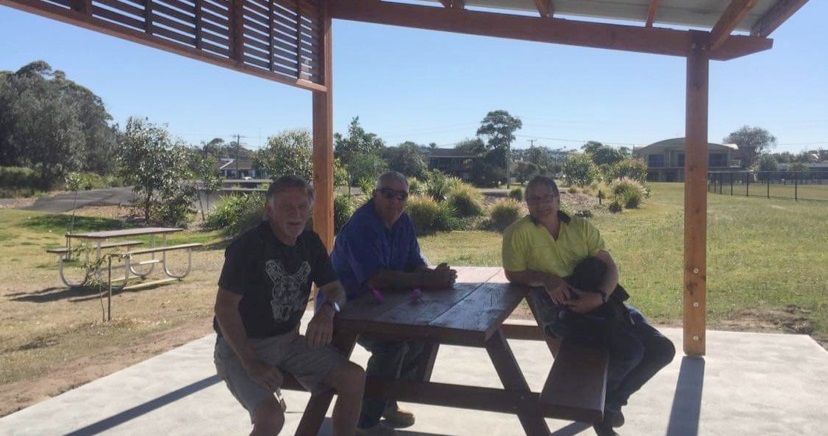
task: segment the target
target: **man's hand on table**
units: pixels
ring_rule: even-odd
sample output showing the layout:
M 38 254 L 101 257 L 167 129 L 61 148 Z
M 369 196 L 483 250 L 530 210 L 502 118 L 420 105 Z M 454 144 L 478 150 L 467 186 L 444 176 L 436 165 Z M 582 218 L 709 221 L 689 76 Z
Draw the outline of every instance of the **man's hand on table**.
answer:
M 429 280 L 428 287 L 434 289 L 449 289 L 453 287 L 456 281 L 457 275 L 457 271 L 451 268 L 445 263 L 441 263 L 433 270 L 429 271 Z

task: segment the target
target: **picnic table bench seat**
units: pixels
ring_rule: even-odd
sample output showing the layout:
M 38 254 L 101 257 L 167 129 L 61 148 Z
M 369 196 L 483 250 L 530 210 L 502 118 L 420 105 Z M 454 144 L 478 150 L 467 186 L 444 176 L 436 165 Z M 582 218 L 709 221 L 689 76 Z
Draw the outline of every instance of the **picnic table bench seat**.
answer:
M 606 351 L 597 347 L 581 346 L 546 335 L 534 320 L 514 320 L 510 319 L 501 326 L 509 339 L 532 340 L 544 340 L 554 357 L 554 361 L 539 399 L 545 417 L 592 423 L 600 421 L 603 417 L 608 365 L 608 355 Z
M 190 250 L 204 246 L 200 243 L 188 243 L 184 244 L 165 246 L 154 247 L 143 249 L 135 250 L 128 253 L 132 256 L 135 256 L 139 255 L 156 253 L 161 252 L 165 252 L 179 250 Z

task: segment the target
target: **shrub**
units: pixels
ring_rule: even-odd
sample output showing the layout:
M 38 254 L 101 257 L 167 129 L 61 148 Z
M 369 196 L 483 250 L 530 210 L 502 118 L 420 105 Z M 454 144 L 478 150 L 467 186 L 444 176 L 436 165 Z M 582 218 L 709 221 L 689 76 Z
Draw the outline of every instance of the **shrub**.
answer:
M 435 225 L 442 211 L 440 205 L 432 198 L 428 196 L 413 196 L 409 198 L 406 208 L 407 212 L 411 218 L 418 232 L 424 232 L 434 229 Z
M 334 199 L 334 228 L 335 232 L 338 232 L 351 216 L 354 210 L 354 203 L 345 195 L 337 195 Z
M 458 213 L 455 207 L 450 202 L 439 203 L 439 213 L 436 217 L 431 228 L 425 230 L 440 231 L 447 231 L 456 230 L 460 228 L 462 224 L 462 220 L 457 217 Z
M 577 194 L 581 192 L 581 191 L 577 186 L 573 185 L 568 188 L 568 192 L 571 194 Z
M 457 184 L 456 188 L 450 192 L 446 202 L 450 207 L 453 212 L 451 216 L 467 217 L 478 216 L 483 213 L 483 201 L 482 196 L 478 190 L 472 186 L 462 182 Z
M 250 194 L 233 195 L 225 196 L 220 199 L 213 210 L 208 216 L 204 226 L 209 230 L 221 229 L 224 236 L 234 236 L 239 234 L 244 230 L 257 224 L 264 218 L 264 199 L 261 193 L 248 193 Z
M 423 182 L 416 178 L 408 178 L 409 190 L 409 194 L 414 195 L 424 195 L 425 187 Z
M 522 202 L 524 199 L 524 193 L 522 188 L 518 187 L 517 187 L 510 190 L 508 196 L 509 198 L 513 199 L 518 202 Z
M 616 199 L 611 202 L 608 206 L 608 210 L 613 213 L 618 213 L 622 211 L 623 207 L 620 202 Z
M 636 180 L 624 177 L 613 181 L 610 186 L 610 189 L 615 198 L 615 202 L 624 207 L 629 208 L 638 208 L 642 203 L 647 194 L 646 190 L 642 184 Z
M 364 177 L 357 181 L 357 185 L 360 189 L 363 195 L 370 198 L 376 186 L 376 181 L 372 178 L 368 177 Z
M 0 167 L 0 189 L 11 192 L 18 191 L 28 191 L 32 193 L 35 191 L 38 186 L 39 180 L 36 172 L 30 168 L 22 167 Z
M 451 192 L 463 185 L 463 182 L 459 179 L 455 177 L 447 176 L 438 170 L 432 170 L 427 177 L 425 193 L 435 200 L 441 202 L 447 199 Z
M 519 219 L 523 213 L 522 208 L 520 203 L 510 198 L 508 199 L 501 199 L 492 205 L 490 212 L 490 221 L 493 228 L 498 231 L 502 231 L 511 224 Z

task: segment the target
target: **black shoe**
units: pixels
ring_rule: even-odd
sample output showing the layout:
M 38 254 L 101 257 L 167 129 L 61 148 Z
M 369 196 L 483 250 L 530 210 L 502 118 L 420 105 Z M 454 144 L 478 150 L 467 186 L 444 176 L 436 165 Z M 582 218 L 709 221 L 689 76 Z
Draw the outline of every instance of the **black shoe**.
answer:
M 612 423 L 606 419 L 602 421 L 594 424 L 593 423 L 593 428 L 597 435 L 598 436 L 620 436 L 613 430 Z
M 610 422 L 612 428 L 617 428 L 623 426 L 625 423 L 625 418 L 622 412 L 620 411 L 605 411 L 605 416 L 604 420 Z

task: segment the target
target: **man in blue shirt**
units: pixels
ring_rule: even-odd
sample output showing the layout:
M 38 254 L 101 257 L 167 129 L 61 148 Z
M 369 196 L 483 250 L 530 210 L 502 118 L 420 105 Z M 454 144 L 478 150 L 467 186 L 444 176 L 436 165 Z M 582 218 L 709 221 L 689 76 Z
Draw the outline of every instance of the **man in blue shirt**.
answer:
M 349 300 L 374 291 L 381 292 L 408 291 L 415 289 L 447 289 L 453 287 L 457 272 L 444 263 L 431 270 L 421 254 L 412 220 L 404 211 L 409 189 L 406 178 L 398 172 L 388 172 L 379 177 L 371 199 L 356 211 L 337 235 L 331 258 L 334 270 L 345 288 Z M 426 364 L 429 356 L 425 344 L 411 341 L 391 341 L 361 336 L 357 342 L 372 353 L 366 368 L 366 375 L 386 379 L 413 379 L 421 368 Z M 395 427 L 405 427 L 413 425 L 415 420 L 413 414 L 400 410 L 395 401 L 388 402 L 366 397 L 363 401 L 362 413 L 356 433 L 373 435 L 396 434 L 394 430 L 379 423 L 381 417 L 385 418 L 387 423 Z

